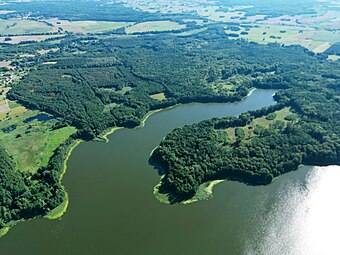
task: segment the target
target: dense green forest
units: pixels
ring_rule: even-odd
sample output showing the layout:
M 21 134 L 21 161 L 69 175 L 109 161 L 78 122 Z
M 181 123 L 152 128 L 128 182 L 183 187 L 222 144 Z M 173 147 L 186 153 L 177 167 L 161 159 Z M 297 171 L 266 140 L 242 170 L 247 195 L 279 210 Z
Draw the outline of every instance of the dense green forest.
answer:
M 160 34 L 156 36 L 128 36 L 122 35 L 81 37 L 70 36 L 53 45 L 46 42 L 32 45 L 2 46 L 3 59 L 22 53 L 33 53 L 40 49 L 58 47 L 58 51 L 22 60 L 18 59 L 12 63 L 18 69 L 29 69 L 27 75 L 13 85 L 7 98 L 17 101 L 30 109 L 37 109 L 51 114 L 61 120 L 56 128 L 68 125 L 76 126 L 79 131 L 63 145 L 56 150 L 48 165 L 34 174 L 15 172 L 5 151 L 1 150 L 1 192 L 6 200 L 1 202 L 0 210 L 1 226 L 8 224 L 12 221 L 43 215 L 61 203 L 65 195 L 59 180 L 66 154 L 74 139 L 91 140 L 112 127 L 119 126 L 132 128 L 138 125 L 147 112 L 180 103 L 199 102 L 232 102 L 242 100 L 252 87 L 284 89 L 276 97 L 277 107 L 244 114 L 238 119 L 216 119 L 178 129 L 171 133 L 154 152 L 153 159 L 166 171 L 161 191 L 170 194 L 176 202 L 191 197 L 202 182 L 219 178 L 234 179 L 255 184 L 265 184 L 281 173 L 295 168 L 299 163 L 326 164 L 339 163 L 339 64 L 327 61 L 324 55 L 316 55 L 299 46 L 283 47 L 277 44 L 261 45 L 241 40 L 228 40 L 223 28 L 214 25 L 202 32 L 186 36 L 171 34 Z M 288 105 L 297 117 L 287 117 L 292 123 L 284 127 L 279 123 L 270 128 L 258 128 L 254 136 L 247 139 L 241 129 L 237 129 L 237 140 L 228 139 L 224 130 L 230 127 L 241 127 L 249 124 L 252 120 L 281 109 Z M 163 94 L 164 98 L 158 99 L 153 95 Z

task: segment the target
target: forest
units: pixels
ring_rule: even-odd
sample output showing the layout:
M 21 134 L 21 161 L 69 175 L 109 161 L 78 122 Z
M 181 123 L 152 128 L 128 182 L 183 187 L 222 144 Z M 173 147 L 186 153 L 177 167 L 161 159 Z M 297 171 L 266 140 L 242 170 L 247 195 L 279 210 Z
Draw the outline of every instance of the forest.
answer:
M 147 112 L 181 103 L 198 102 L 235 102 L 245 98 L 251 88 L 270 88 L 283 89 L 276 96 L 277 103 L 275 107 L 247 113 L 237 118 L 215 119 L 177 129 L 170 133 L 152 155 L 152 161 L 160 165 L 165 172 L 160 191 L 170 195 L 174 203 L 192 197 L 200 184 L 213 179 L 233 179 L 253 184 L 266 184 L 283 172 L 295 169 L 300 164 L 328 164 L 339 163 L 339 63 L 327 61 L 327 55 L 316 55 L 299 46 L 284 47 L 277 44 L 261 45 L 241 40 L 229 40 L 222 27 L 217 25 L 199 33 L 188 35 L 167 34 L 132 36 L 70 36 L 53 45 L 45 42 L 32 45 L 4 46 L 1 54 L 8 56 L 15 55 L 19 52 L 33 53 L 37 50 L 56 47 L 60 50 L 24 60 L 18 60 L 12 63 L 17 69 L 28 68 L 29 72 L 18 82 L 14 84 L 7 97 L 29 108 L 46 112 L 60 119 L 57 128 L 72 124 L 79 131 L 56 150 L 47 167 L 43 167 L 34 174 L 15 171 L 6 152 L 1 149 L 1 177 L 0 192 L 5 200 L 1 201 L 0 211 L 1 227 L 14 221 L 44 215 L 61 203 L 66 197 L 59 180 L 68 150 L 75 139 L 90 140 L 99 137 L 110 128 L 118 126 L 130 128 L 138 126 Z M 258 118 L 274 113 L 289 106 L 294 116 L 286 116 L 286 126 L 279 122 L 269 128 L 254 127 L 253 135 L 248 138 L 243 130 L 235 128 L 249 126 Z M 234 128 L 236 139 L 227 137 L 227 128 Z M 158 99 L 154 95 L 165 95 Z M 268 119 L 276 119 L 273 114 Z

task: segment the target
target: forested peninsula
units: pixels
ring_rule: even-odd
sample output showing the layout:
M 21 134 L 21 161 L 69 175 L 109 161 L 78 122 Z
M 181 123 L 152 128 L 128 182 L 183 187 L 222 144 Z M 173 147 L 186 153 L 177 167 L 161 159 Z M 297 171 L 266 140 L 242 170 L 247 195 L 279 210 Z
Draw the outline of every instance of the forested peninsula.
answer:
M 276 105 L 242 114 L 238 117 L 233 117 L 209 120 L 176 129 L 164 138 L 160 145 L 153 151 L 150 160 L 163 174 L 160 184 L 156 186 L 156 194 L 162 202 L 171 203 L 186 201 L 194 196 L 202 184 L 216 180 L 234 180 L 253 185 L 265 185 L 271 183 L 275 177 L 298 168 L 300 164 L 322 166 L 340 164 L 340 74 L 339 63 L 329 63 L 317 56 L 312 56 L 298 48 L 280 48 L 274 55 L 272 50 L 262 53 L 259 57 L 264 64 L 267 57 L 275 67 L 272 71 L 265 74 L 257 72 L 249 71 L 248 77 L 251 77 L 251 86 L 258 88 L 277 88 L 281 90 L 275 95 Z M 249 57 L 244 56 L 243 60 L 249 61 Z
M 266 184 L 281 173 L 295 169 L 300 163 L 323 165 L 339 163 L 339 62 L 328 62 L 323 54 L 316 55 L 299 46 L 284 47 L 278 44 L 261 45 L 241 40 L 229 40 L 222 26 L 214 25 L 199 33 L 186 35 L 168 34 L 141 36 L 69 36 L 57 43 L 59 50 L 25 62 L 12 63 L 19 68 L 26 67 L 30 70 L 7 94 L 8 99 L 17 101 L 29 109 L 43 111 L 55 117 L 51 131 L 71 126 L 77 130 L 56 150 L 46 166 L 33 173 L 13 170 L 13 165 L 5 150 L 1 150 L 1 186 L 0 228 L 8 226 L 15 221 L 45 215 L 66 200 L 66 195 L 60 182 L 68 152 L 76 140 L 86 140 L 101 139 L 104 134 L 113 127 L 137 127 L 148 112 L 182 103 L 197 102 L 235 102 L 244 99 L 251 88 L 269 88 L 282 89 L 275 97 L 277 104 L 270 108 L 243 114 L 238 118 L 215 119 L 177 129 L 168 135 L 152 155 L 152 161 L 165 170 L 159 191 L 168 195 L 171 202 L 183 201 L 193 196 L 200 184 L 211 180 L 222 179 L 237 180 L 252 184 Z M 28 47 L 22 44 L 21 50 L 26 50 L 27 54 L 42 47 L 50 50 L 57 45 L 43 43 Z M 14 54 L 18 48 L 4 45 L 4 54 Z

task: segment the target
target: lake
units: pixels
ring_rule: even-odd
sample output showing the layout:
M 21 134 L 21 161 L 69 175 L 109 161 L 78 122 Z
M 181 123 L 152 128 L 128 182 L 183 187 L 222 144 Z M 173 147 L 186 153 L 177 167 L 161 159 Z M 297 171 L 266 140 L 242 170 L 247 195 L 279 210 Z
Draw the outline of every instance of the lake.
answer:
M 40 255 L 69 254 L 73 255 L 102 254 L 132 255 L 143 254 L 151 255 L 196 254 L 242 254 L 246 255 L 261 254 L 265 255 L 286 254 L 330 255 L 335 254 L 340 228 L 338 217 L 340 211 L 335 202 L 340 194 L 340 188 L 335 181 L 340 179 L 340 167 L 317 168 L 304 166 L 297 171 L 282 175 L 270 185 L 254 187 L 235 182 L 225 182 L 215 186 L 213 199 L 188 205 L 165 205 L 158 202 L 152 194 L 153 188 L 160 180 L 156 170 L 148 164 L 149 155 L 153 148 L 158 145 L 163 137 L 174 128 L 214 117 L 237 115 L 248 110 L 252 110 L 273 104 L 273 90 L 256 90 L 246 99 L 239 103 L 227 104 L 194 104 L 182 105 L 156 113 L 147 120 L 144 127 L 130 130 L 122 129 L 109 136 L 110 143 L 89 142 L 80 144 L 73 152 L 68 162 L 68 170 L 62 181 L 70 196 L 70 204 L 67 212 L 60 220 L 52 221 L 44 219 L 37 219 L 18 224 L 7 235 L 0 239 L 0 255 Z

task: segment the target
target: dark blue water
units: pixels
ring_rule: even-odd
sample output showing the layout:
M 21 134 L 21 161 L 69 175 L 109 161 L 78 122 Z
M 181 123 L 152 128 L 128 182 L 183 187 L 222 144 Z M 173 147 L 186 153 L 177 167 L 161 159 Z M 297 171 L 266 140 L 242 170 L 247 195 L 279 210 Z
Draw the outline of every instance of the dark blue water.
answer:
M 27 124 L 28 123 L 34 120 L 39 120 L 37 121 L 43 122 L 48 121 L 54 119 L 54 117 L 52 116 L 50 116 L 46 114 L 40 113 L 42 114 L 38 114 L 32 117 L 25 119 L 23 122 Z

